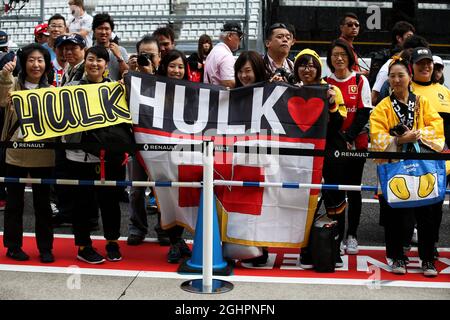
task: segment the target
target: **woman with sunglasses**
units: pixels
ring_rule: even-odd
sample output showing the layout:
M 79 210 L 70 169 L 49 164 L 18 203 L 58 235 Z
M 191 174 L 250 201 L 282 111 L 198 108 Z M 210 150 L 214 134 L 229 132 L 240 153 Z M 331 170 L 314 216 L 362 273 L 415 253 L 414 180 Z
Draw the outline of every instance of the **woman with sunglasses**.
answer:
M 410 86 L 412 78 L 410 69 L 407 62 L 402 58 L 394 57 L 389 67 L 388 75 L 392 93 L 389 97 L 384 98 L 374 109 L 370 116 L 370 127 L 371 147 L 372 151 L 389 151 L 394 150 L 401 153 L 404 144 L 419 142 L 437 152 L 441 152 L 444 146 L 445 139 L 443 130 L 442 119 L 426 97 L 410 92 Z M 434 231 L 432 222 L 435 215 L 434 209 L 435 205 L 431 205 L 412 208 L 391 208 L 381 193 L 379 197 L 380 207 L 380 215 L 384 216 L 386 255 L 391 261 L 390 265 L 394 274 L 405 274 L 407 258 L 403 252 L 404 240 L 410 233 L 413 221 L 412 216 L 416 217 L 419 236 L 418 241 L 419 255 L 422 262 L 422 269 L 425 276 L 434 277 L 438 274 L 433 261 L 434 237 Z M 415 105 L 414 110 L 410 110 L 409 105 Z M 388 160 L 376 160 L 381 163 Z M 400 124 L 402 131 L 398 130 Z
M 365 128 L 368 122 L 370 112 L 372 108 L 370 87 L 366 77 L 357 73 L 352 69 L 355 63 L 355 60 L 350 47 L 345 41 L 338 39 L 332 43 L 327 55 L 327 64 L 330 69 L 332 74 L 326 78 L 327 82 L 339 88 L 343 96 L 345 105 L 347 108 L 347 117 L 340 128 L 339 133 L 345 141 L 348 150 L 352 150 L 367 151 L 368 145 L 368 134 Z M 345 209 L 347 205 L 345 194 L 347 193 L 348 201 L 348 213 L 347 250 L 347 254 L 358 254 L 357 231 L 360 219 L 362 203 L 361 196 L 361 192 L 355 191 L 336 191 L 333 197 L 325 197 L 324 200 L 328 214 L 333 214 L 338 222 L 339 228 L 339 240 L 342 241 L 344 237 L 345 223 Z M 324 172 L 324 177 L 330 174 L 329 178 L 338 184 L 361 185 L 362 177 L 365 161 L 364 157 L 363 159 L 341 159 L 335 161 L 335 165 L 340 165 L 342 172 L 346 173 L 340 182 L 340 177 L 336 177 L 334 172 Z M 342 242 L 340 251 L 342 256 L 344 253 L 344 246 Z
M 304 49 L 295 57 L 294 68 L 294 74 L 299 85 L 308 86 L 315 85 L 328 85 L 329 110 L 329 118 L 326 141 L 326 148 L 330 150 L 342 149 L 346 149 L 346 141 L 338 134 L 343 122 L 347 116 L 347 112 L 342 95 L 339 88 L 333 85 L 329 85 L 321 79 L 322 67 L 322 63 L 318 54 L 314 51 L 310 49 Z M 301 249 L 300 260 L 300 266 L 304 269 L 313 269 L 311 252 L 308 246 Z M 323 165 L 323 172 L 327 172 L 342 173 L 338 170 L 336 171 L 334 165 L 335 159 L 325 158 Z M 324 174 L 324 183 L 329 184 L 328 178 L 330 174 Z M 340 256 L 337 260 L 336 267 L 344 266 L 339 262 Z M 324 191 L 323 195 L 328 192 Z

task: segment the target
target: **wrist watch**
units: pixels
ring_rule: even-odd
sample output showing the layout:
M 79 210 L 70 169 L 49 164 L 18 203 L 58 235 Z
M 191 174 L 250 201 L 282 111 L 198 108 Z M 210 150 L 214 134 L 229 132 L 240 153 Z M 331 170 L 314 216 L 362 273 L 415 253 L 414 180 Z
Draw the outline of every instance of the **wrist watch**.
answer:
M 121 57 L 118 57 L 117 60 L 118 63 L 120 63 L 124 61 L 125 60 Z

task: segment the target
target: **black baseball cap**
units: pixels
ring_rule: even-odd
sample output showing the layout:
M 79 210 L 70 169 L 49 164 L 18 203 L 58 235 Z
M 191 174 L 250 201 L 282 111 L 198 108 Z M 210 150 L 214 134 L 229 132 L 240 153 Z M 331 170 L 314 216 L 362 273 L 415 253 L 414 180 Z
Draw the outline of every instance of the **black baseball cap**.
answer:
M 0 47 L 7 47 L 8 45 L 8 34 L 6 32 L 2 31 L 0 31 Z
M 223 32 L 236 32 L 240 35 L 244 34 L 243 33 L 242 28 L 241 30 L 241 25 L 237 22 L 226 22 L 221 30 Z
M 82 35 L 75 33 L 72 34 L 68 35 L 63 35 L 58 37 L 55 42 L 55 46 L 58 47 L 64 44 L 68 43 L 72 43 L 78 45 L 82 48 L 85 48 L 86 46 L 86 41 Z
M 433 57 L 430 49 L 423 47 L 418 47 L 414 49 L 411 58 L 411 60 L 413 64 L 418 62 L 424 59 L 428 59 L 432 61 L 433 61 Z

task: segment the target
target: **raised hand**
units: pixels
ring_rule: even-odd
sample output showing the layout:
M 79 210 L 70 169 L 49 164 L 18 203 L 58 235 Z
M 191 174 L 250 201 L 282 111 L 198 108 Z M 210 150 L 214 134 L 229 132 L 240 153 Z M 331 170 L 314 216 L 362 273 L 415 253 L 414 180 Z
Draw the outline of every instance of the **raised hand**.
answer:
M 7 77 L 7 76 L 13 72 L 16 66 L 17 62 L 17 56 L 14 56 L 14 57 L 13 61 L 11 61 L 5 64 L 2 70 L 3 76 Z

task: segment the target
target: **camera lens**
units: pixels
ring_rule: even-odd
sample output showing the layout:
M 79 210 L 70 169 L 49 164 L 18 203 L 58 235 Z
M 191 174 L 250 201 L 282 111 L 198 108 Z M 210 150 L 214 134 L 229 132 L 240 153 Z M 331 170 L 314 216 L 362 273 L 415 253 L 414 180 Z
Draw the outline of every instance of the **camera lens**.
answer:
M 143 53 L 144 54 L 139 54 L 137 58 L 137 62 L 139 66 L 147 66 L 149 65 L 151 60 L 151 56 L 147 54 Z

